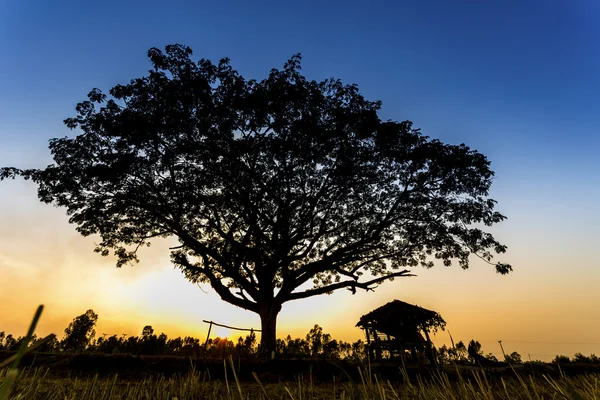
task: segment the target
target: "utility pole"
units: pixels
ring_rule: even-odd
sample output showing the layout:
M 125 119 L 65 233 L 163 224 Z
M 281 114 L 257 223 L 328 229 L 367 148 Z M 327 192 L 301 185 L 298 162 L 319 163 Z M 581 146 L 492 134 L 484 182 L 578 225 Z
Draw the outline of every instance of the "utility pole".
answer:
M 502 345 L 502 340 L 498 340 L 498 342 L 501 348 L 502 353 L 504 357 L 504 360 L 508 359 L 507 358 Z

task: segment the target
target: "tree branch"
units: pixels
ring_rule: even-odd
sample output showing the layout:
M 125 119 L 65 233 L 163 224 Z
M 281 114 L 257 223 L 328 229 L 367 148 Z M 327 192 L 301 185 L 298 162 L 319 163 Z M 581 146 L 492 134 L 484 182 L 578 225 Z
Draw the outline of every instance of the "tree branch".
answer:
M 199 267 L 190 263 L 186 256 L 184 255 L 177 258 L 177 263 L 178 263 L 190 271 L 206 276 L 209 280 L 212 287 L 223 300 L 241 308 L 243 308 L 254 312 L 258 312 L 257 304 L 245 298 L 241 298 L 234 295 L 212 272 L 208 266 L 208 261 L 207 256 L 204 256 L 204 267 Z
M 231 278 L 243 288 L 249 294 L 254 298 L 259 298 L 258 290 L 246 279 L 237 271 L 226 263 L 221 254 L 211 249 L 193 237 L 180 227 L 174 227 L 179 237 L 184 243 L 189 248 L 204 256 L 209 256 L 217 261 L 218 264 L 224 269 L 225 275 Z M 213 280 L 207 275 L 212 284 Z M 216 279 L 216 278 L 213 274 L 213 278 Z
M 374 289 L 369 286 L 378 284 L 390 279 L 398 277 L 406 277 L 417 276 L 409 273 L 409 270 L 403 270 L 403 271 L 392 273 L 366 282 L 350 281 L 341 282 L 318 288 L 306 290 L 307 291 L 293 293 L 289 294 L 284 301 L 288 301 L 306 298 L 313 296 L 324 294 L 343 288 L 350 288 L 354 295 L 357 287 L 368 291 Z

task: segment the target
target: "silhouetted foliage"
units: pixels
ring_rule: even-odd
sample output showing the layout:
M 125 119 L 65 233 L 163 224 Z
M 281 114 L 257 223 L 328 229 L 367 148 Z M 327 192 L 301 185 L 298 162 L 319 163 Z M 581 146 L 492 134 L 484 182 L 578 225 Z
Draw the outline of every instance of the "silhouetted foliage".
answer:
M 122 338 L 119 338 L 116 334 L 107 338 L 99 338 L 96 343 L 95 346 L 96 351 L 107 354 L 117 354 L 122 347 Z
M 0 333 L 0 349 L 11 351 L 15 351 L 19 349 L 20 344 L 23 339 L 22 337 L 15 339 L 12 334 L 7 334 L 3 331 L 1 332 Z
M 468 345 L 467 350 L 469 357 L 470 360 L 475 361 L 476 356 L 478 355 L 482 355 L 482 348 L 481 344 L 477 341 L 473 340 L 471 340 Z
M 96 88 L 76 108 L 78 116 L 64 120 L 68 128 L 80 128 L 78 136 L 52 139 L 49 146 L 55 163 L 44 169 L 1 168 L 0 179 L 22 176 L 37 183 L 40 201 L 64 207 L 81 235 L 100 235 L 101 240 L 95 251 L 105 256 L 112 252 L 118 257 L 117 266 L 137 260 L 137 249 L 158 237 L 176 237 L 181 245 L 171 251 L 171 259 L 190 281 L 209 283 L 223 300 L 261 315 L 261 349 L 269 355 L 276 347 L 276 318 L 284 302 L 330 293 L 339 289 L 371 289 L 385 281 L 410 275 L 410 267 L 434 265 L 431 256 L 450 266 L 454 258 L 462 268 L 468 268 L 471 253 L 491 263 L 492 252 L 503 253 L 507 248 L 472 223 L 490 226 L 506 218 L 494 210 L 496 201 L 487 198 L 494 174 L 486 157 L 464 145 L 449 145 L 423 135 L 408 122 L 380 121 L 381 102 L 366 101 L 354 85 L 344 85 L 340 80 L 310 81 L 300 74 L 300 55 L 293 56 L 281 70 L 273 69 L 264 81 L 244 80 L 224 58 L 216 65 L 209 60 L 191 61 L 191 48 L 170 44 L 164 52 L 154 47 L 147 52 L 153 66 L 148 75 L 114 87 L 106 95 Z M 511 271 L 510 265 L 498 263 L 495 269 L 503 275 Z M 363 273 L 372 277 L 361 281 Z
M 463 342 L 459 341 L 455 346 L 454 353 L 455 351 L 455 355 L 458 360 L 464 360 L 468 359 L 468 353 L 467 348 Z
M 232 356 L 238 359 L 250 359 L 259 355 L 256 334 L 252 331 L 244 337 L 239 337 L 235 343 L 227 338 L 210 338 L 204 351 L 204 341 L 190 336 L 183 338 L 169 338 L 163 333 L 156 335 L 151 325 L 145 325 L 141 336 L 109 335 L 104 334 L 94 341 L 88 330 L 85 348 L 77 347 L 78 352 L 108 354 L 112 355 L 127 354 L 138 356 L 172 356 L 214 359 L 223 359 Z M 358 340 L 352 343 L 335 340 L 316 323 L 303 338 L 293 338 L 289 335 L 284 339 L 277 339 L 277 353 L 282 359 L 311 360 L 343 360 L 354 363 L 366 363 L 366 347 L 364 341 Z M 461 340 L 452 347 L 444 345 L 436 349 L 438 364 L 455 364 L 476 363 L 485 360 L 497 362 L 496 357 L 490 353 L 483 357 L 482 344 L 472 339 L 467 347 Z M 557 355 L 552 362 L 562 364 L 578 364 L 595 365 L 600 364 L 600 358 L 594 354 L 587 356 L 576 352 L 572 358 L 562 355 Z M 82 332 L 92 324 L 81 321 L 96 321 L 98 317 L 91 309 L 84 314 L 75 318 L 64 331 Z M 62 341 L 54 338 L 35 350 L 36 353 L 58 353 L 74 349 L 66 346 L 68 333 Z M 0 350 L 16 352 L 24 337 L 19 337 L 15 339 L 13 335 L 0 331 Z M 505 357 L 505 361 L 512 364 L 522 363 L 521 355 L 515 351 Z M 42 340 L 33 334 L 32 344 Z M 538 360 L 532 363 L 543 363 Z
M 205 346 L 199 339 L 190 336 L 170 339 L 163 333 L 156 335 L 152 326 L 146 325 L 142 330 L 142 336 L 110 335 L 105 334 L 93 341 L 92 330 L 99 316 L 89 309 L 85 314 L 75 318 L 65 330 L 66 335 L 61 342 L 54 338 L 39 348 L 35 352 L 52 353 L 76 351 L 90 353 L 143 355 L 148 356 L 177 356 L 198 358 L 221 359 L 226 358 L 230 355 L 246 359 L 256 357 L 258 352 L 256 333 L 252 331 L 244 337 L 238 337 L 236 344 L 227 338 L 210 338 Z M 354 343 L 349 343 L 332 339 L 330 334 L 324 332 L 320 325 L 315 325 L 304 338 L 292 339 L 290 335 L 285 339 L 277 339 L 277 354 L 286 359 L 320 359 L 335 360 L 344 359 L 355 362 L 361 361 L 365 355 L 364 343 L 360 340 Z M 16 339 L 12 335 L 0 332 L 0 350 L 17 351 L 23 337 Z M 42 340 L 34 334 L 31 342 Z
M 95 331 L 94 328 L 99 316 L 90 309 L 83 314 L 74 319 L 65 330 L 65 336 L 61 344 L 62 348 L 66 351 L 82 351 L 88 346 L 95 335 Z
M 554 360 L 554 362 L 566 363 L 587 364 L 600 364 L 600 358 L 594 354 L 589 355 L 591 356 L 586 356 L 579 352 L 574 354 L 574 356 L 570 359 L 566 356 L 557 356 Z
M 58 351 L 60 348 L 60 343 L 56 336 L 54 336 L 40 346 L 36 348 L 38 352 L 44 352 L 46 353 Z M 42 341 L 44 339 L 42 338 L 37 338 L 37 337 L 33 340 L 32 344 L 34 344 Z M 32 336 L 36 336 L 35 334 Z
M 512 364 L 518 364 L 522 363 L 522 359 L 521 355 L 517 352 L 512 352 L 512 353 L 505 356 L 505 361 Z
M 557 355 L 553 360 L 553 362 L 559 364 L 570 363 L 571 361 L 569 357 L 564 355 Z

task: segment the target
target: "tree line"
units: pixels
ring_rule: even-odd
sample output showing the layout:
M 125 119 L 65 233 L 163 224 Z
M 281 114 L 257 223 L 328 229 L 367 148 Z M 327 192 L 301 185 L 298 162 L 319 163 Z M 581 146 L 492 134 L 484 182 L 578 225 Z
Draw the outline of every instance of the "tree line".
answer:
M 72 354 L 83 353 L 124 354 L 162 356 L 225 358 L 230 355 L 240 358 L 251 358 L 260 355 L 260 344 L 254 331 L 233 341 L 228 338 L 215 337 L 204 340 L 190 336 L 170 338 L 164 333 L 157 334 L 151 325 L 144 326 L 139 336 L 96 334 L 95 326 L 99 316 L 91 309 L 73 320 L 64 331 L 64 336 L 60 339 L 54 337 L 37 348 L 38 352 Z M 352 343 L 334 339 L 317 324 L 302 338 L 292 338 L 289 334 L 285 339 L 279 338 L 276 342 L 276 353 L 279 359 L 313 359 L 344 360 L 364 363 L 366 354 L 366 342 L 359 340 Z M 479 341 L 472 340 L 466 345 L 462 340 L 451 346 L 444 345 L 434 348 L 439 364 L 458 364 L 476 363 L 483 358 L 492 362 L 501 361 L 491 353 L 485 354 Z M 572 358 L 564 355 L 558 355 L 553 359 L 553 363 L 600 364 L 600 358 L 594 354 L 587 356 L 577 352 Z M 17 351 L 23 339 L 0 331 L 0 350 Z M 505 355 L 503 362 L 514 364 L 523 363 L 522 358 L 518 351 Z M 34 334 L 32 341 L 32 345 L 43 340 Z
M 216 337 L 203 340 L 190 336 L 170 338 L 164 333 L 156 334 L 152 325 L 146 325 L 139 336 L 96 334 L 95 328 L 99 315 L 90 309 L 74 319 L 64 331 L 64 336 L 60 339 L 54 337 L 37 348 L 38 352 L 75 354 L 84 352 L 90 353 L 146 355 L 221 358 L 231 355 L 238 357 L 252 357 L 260 354 L 260 345 L 257 341 L 256 333 L 252 330 L 246 337 L 241 336 L 235 341 L 225 338 Z M 317 324 L 302 338 L 293 338 L 289 335 L 284 339 L 277 339 L 276 352 L 280 358 L 341 359 L 360 361 L 364 354 L 364 343 L 361 339 L 353 343 L 335 340 Z M 17 351 L 23 339 L 1 331 L 0 336 L 0 350 Z M 34 335 L 31 343 L 34 345 L 43 339 Z

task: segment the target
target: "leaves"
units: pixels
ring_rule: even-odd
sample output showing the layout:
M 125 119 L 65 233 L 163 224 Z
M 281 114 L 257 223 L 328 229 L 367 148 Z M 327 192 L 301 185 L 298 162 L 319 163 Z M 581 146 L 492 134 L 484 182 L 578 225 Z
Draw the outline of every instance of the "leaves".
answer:
M 68 351 L 75 350 L 82 351 L 91 341 L 95 335 L 95 330 L 94 328 L 98 319 L 98 315 L 91 309 L 74 319 L 65 330 L 65 336 L 62 342 L 63 348 Z

